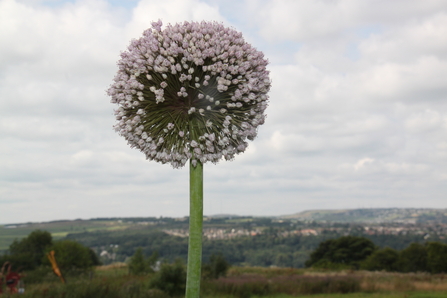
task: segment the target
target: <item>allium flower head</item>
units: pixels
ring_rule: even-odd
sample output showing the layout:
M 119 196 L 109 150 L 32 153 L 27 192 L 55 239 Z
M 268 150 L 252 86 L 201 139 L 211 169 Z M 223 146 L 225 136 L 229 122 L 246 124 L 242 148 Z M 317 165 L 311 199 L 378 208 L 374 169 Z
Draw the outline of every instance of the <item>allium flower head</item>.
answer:
M 162 22 L 152 22 L 152 29 L 146 30 L 141 38 L 133 40 L 118 62 L 119 69 L 107 93 L 112 98 L 111 102 L 120 105 L 115 111 L 117 122 L 115 128 L 128 142 L 131 146 L 140 149 L 148 159 L 171 164 L 174 168 L 183 167 L 189 158 L 193 163 L 210 161 L 216 163 L 223 157 L 228 160 L 247 149 L 247 140 L 253 140 L 257 134 L 257 127 L 264 123 L 270 85 L 269 72 L 265 69 L 268 63 L 263 54 L 244 41 L 241 33 L 215 22 L 186 22 L 174 25 L 169 25 L 162 29 Z

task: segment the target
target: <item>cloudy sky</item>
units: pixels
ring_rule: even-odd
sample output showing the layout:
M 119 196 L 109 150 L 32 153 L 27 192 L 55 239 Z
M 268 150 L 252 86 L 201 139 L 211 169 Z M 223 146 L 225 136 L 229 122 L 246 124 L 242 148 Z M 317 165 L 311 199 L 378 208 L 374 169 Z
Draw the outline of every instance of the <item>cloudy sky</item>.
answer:
M 139 38 L 152 22 L 161 19 L 165 24 L 193 20 L 216 20 L 243 32 L 244 38 L 269 58 L 272 83 L 267 121 L 259 130 L 259 135 L 246 152 L 232 161 L 205 165 L 205 214 L 282 215 L 313 209 L 404 207 L 447 208 L 447 1 L 315 0 L 108 0 L 0 0 L 0 223 L 103 217 L 167 216 L 176 217 L 188 215 L 188 168 L 173 169 L 169 166 L 147 161 L 141 152 L 129 148 L 125 140 L 112 130 L 114 108 L 105 92 L 112 82 L 120 52 L 125 50 L 132 38 Z

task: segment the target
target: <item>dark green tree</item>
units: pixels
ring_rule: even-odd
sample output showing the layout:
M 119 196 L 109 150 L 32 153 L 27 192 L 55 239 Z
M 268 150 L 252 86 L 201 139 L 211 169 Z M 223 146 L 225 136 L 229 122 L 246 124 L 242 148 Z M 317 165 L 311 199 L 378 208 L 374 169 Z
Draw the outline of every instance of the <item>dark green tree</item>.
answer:
M 130 274 L 139 275 L 145 274 L 149 272 L 153 272 L 153 271 L 149 264 L 146 260 L 143 253 L 143 250 L 140 246 L 135 252 L 133 256 L 130 258 L 129 267 L 129 272 Z
M 89 252 L 91 260 L 92 260 L 92 264 L 93 266 L 97 266 L 102 265 L 102 264 L 98 256 L 93 249 L 89 248 Z
M 370 240 L 364 237 L 348 236 L 343 236 L 339 238 L 327 240 L 320 243 L 316 250 L 311 253 L 309 260 L 305 263 L 306 267 L 310 267 L 319 262 L 323 261 L 337 264 L 341 264 L 351 266 L 355 268 L 359 268 L 359 263 L 364 260 L 376 250 L 374 243 Z
M 39 230 L 35 230 L 29 234 L 26 238 L 21 239 L 20 241 L 16 240 L 10 245 L 9 250 L 9 256 L 5 257 L 16 267 L 19 267 L 25 270 L 31 270 L 36 268 L 42 264 L 42 260 L 45 254 L 46 249 L 52 245 L 52 237 L 50 233 L 46 231 Z
M 375 251 L 364 260 L 361 264 L 361 268 L 372 271 L 379 271 L 383 270 L 388 271 L 396 271 L 398 268 L 399 252 L 391 248 L 387 247 L 386 248 L 380 249 Z
M 335 243 L 336 239 L 328 239 L 330 240 L 322 241 L 317 248 L 311 254 L 309 260 L 306 261 L 305 264 L 306 267 L 310 267 L 317 263 L 318 262 L 323 260 L 330 261 L 330 257 L 335 246 Z
M 146 262 L 148 265 L 152 273 L 155 269 L 156 271 L 156 266 L 159 259 L 159 255 L 158 251 L 154 251 L 146 260 Z
M 442 243 L 436 242 L 428 242 L 426 248 L 427 246 L 427 264 L 428 270 L 432 273 L 447 273 L 447 245 Z
M 281 252 L 282 253 L 278 253 L 275 257 L 274 263 L 276 266 L 283 267 L 291 267 L 293 266 L 292 261 L 293 258 L 291 253 L 287 253 Z
M 210 258 L 209 263 L 205 264 L 204 265 L 202 269 L 202 274 L 205 278 L 209 278 L 216 279 L 222 276 L 225 276 L 230 266 L 228 262 L 226 260 L 221 253 L 217 254 L 212 254 Z
M 177 296 L 184 295 L 185 291 L 186 275 L 186 270 L 185 266 L 181 260 L 177 259 L 173 264 L 165 263 L 162 264 L 160 269 L 151 280 L 150 285 L 152 288 L 156 288 L 161 290 L 167 294 L 172 297 Z
M 263 250 L 250 250 L 246 255 L 246 259 L 249 263 L 253 264 L 257 264 L 261 266 L 269 266 L 274 265 L 275 253 L 272 249 L 269 250 L 265 249 Z
M 55 250 L 55 257 L 58 265 L 64 274 L 68 273 L 71 274 L 79 273 L 87 271 L 92 268 L 95 264 L 95 259 L 92 258 L 92 254 L 91 249 L 77 242 L 70 240 L 62 240 L 54 243 L 54 245 L 49 248 L 48 251 Z M 45 262 L 49 265 L 49 260 Z
M 402 250 L 399 255 L 398 267 L 398 271 L 405 272 L 422 272 L 427 271 L 427 246 L 417 243 L 411 243 L 408 247 Z

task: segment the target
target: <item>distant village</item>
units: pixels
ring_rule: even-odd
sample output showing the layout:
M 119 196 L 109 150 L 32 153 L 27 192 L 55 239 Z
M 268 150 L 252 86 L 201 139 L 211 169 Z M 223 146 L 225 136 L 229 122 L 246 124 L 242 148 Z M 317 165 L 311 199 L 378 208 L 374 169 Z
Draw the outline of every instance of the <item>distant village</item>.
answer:
M 303 236 L 316 236 L 325 234 L 344 235 L 349 235 L 356 231 L 356 234 L 373 235 L 422 235 L 426 240 L 434 236 L 439 239 L 446 239 L 447 235 L 447 224 L 404 224 L 400 225 L 393 223 L 394 224 L 366 225 L 358 224 L 340 227 L 331 227 L 328 223 L 328 226 L 294 229 L 278 229 L 275 233 L 280 237 Z M 251 237 L 263 234 L 267 230 L 264 228 L 247 229 L 241 228 L 211 228 L 202 230 L 204 238 L 211 240 L 219 240 L 247 236 Z M 181 237 L 189 237 L 188 229 L 163 229 L 162 231 L 169 235 Z

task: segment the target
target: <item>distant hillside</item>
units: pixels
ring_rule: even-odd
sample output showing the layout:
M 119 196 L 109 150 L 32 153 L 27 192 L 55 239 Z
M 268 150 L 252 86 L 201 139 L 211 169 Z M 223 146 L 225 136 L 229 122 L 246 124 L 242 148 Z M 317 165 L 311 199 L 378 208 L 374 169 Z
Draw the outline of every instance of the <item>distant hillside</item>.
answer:
M 65 237 L 69 234 L 97 231 L 118 230 L 123 230 L 130 226 L 130 224 L 124 222 L 120 219 L 92 219 L 90 220 L 61 220 L 57 221 L 33 223 L 29 222 L 27 223 L 0 225 L 0 251 L 7 249 L 14 240 L 19 240 L 27 236 L 33 231 L 38 229 L 47 231 L 51 233 L 54 239 L 61 239 Z
M 430 222 L 447 223 L 447 209 L 434 209 L 412 208 L 374 208 L 370 209 L 353 209 L 331 210 L 311 210 L 289 215 L 281 216 L 281 218 L 288 219 L 294 219 L 302 221 L 332 222 L 345 223 L 426 223 Z
M 396 208 L 380 209 L 354 209 L 332 210 L 310 210 L 290 215 L 265 217 L 240 216 L 233 214 L 220 214 L 206 217 L 204 221 L 204 228 L 228 229 L 229 230 L 242 228 L 247 231 L 262 227 L 271 227 L 277 224 L 286 226 L 299 225 L 310 227 L 315 224 L 336 222 L 341 223 L 376 224 L 388 223 L 413 224 L 447 224 L 447 209 L 432 209 L 412 208 L 406 209 Z M 95 218 L 87 220 L 62 220 L 49 222 L 12 224 L 0 225 L 0 252 L 7 249 L 14 240 L 20 240 L 36 229 L 49 231 L 55 240 L 62 239 L 70 235 L 98 232 L 118 232 L 142 229 L 159 230 L 187 229 L 187 217 L 175 218 L 136 217 L 134 218 Z M 294 223 L 298 220 L 302 223 Z

